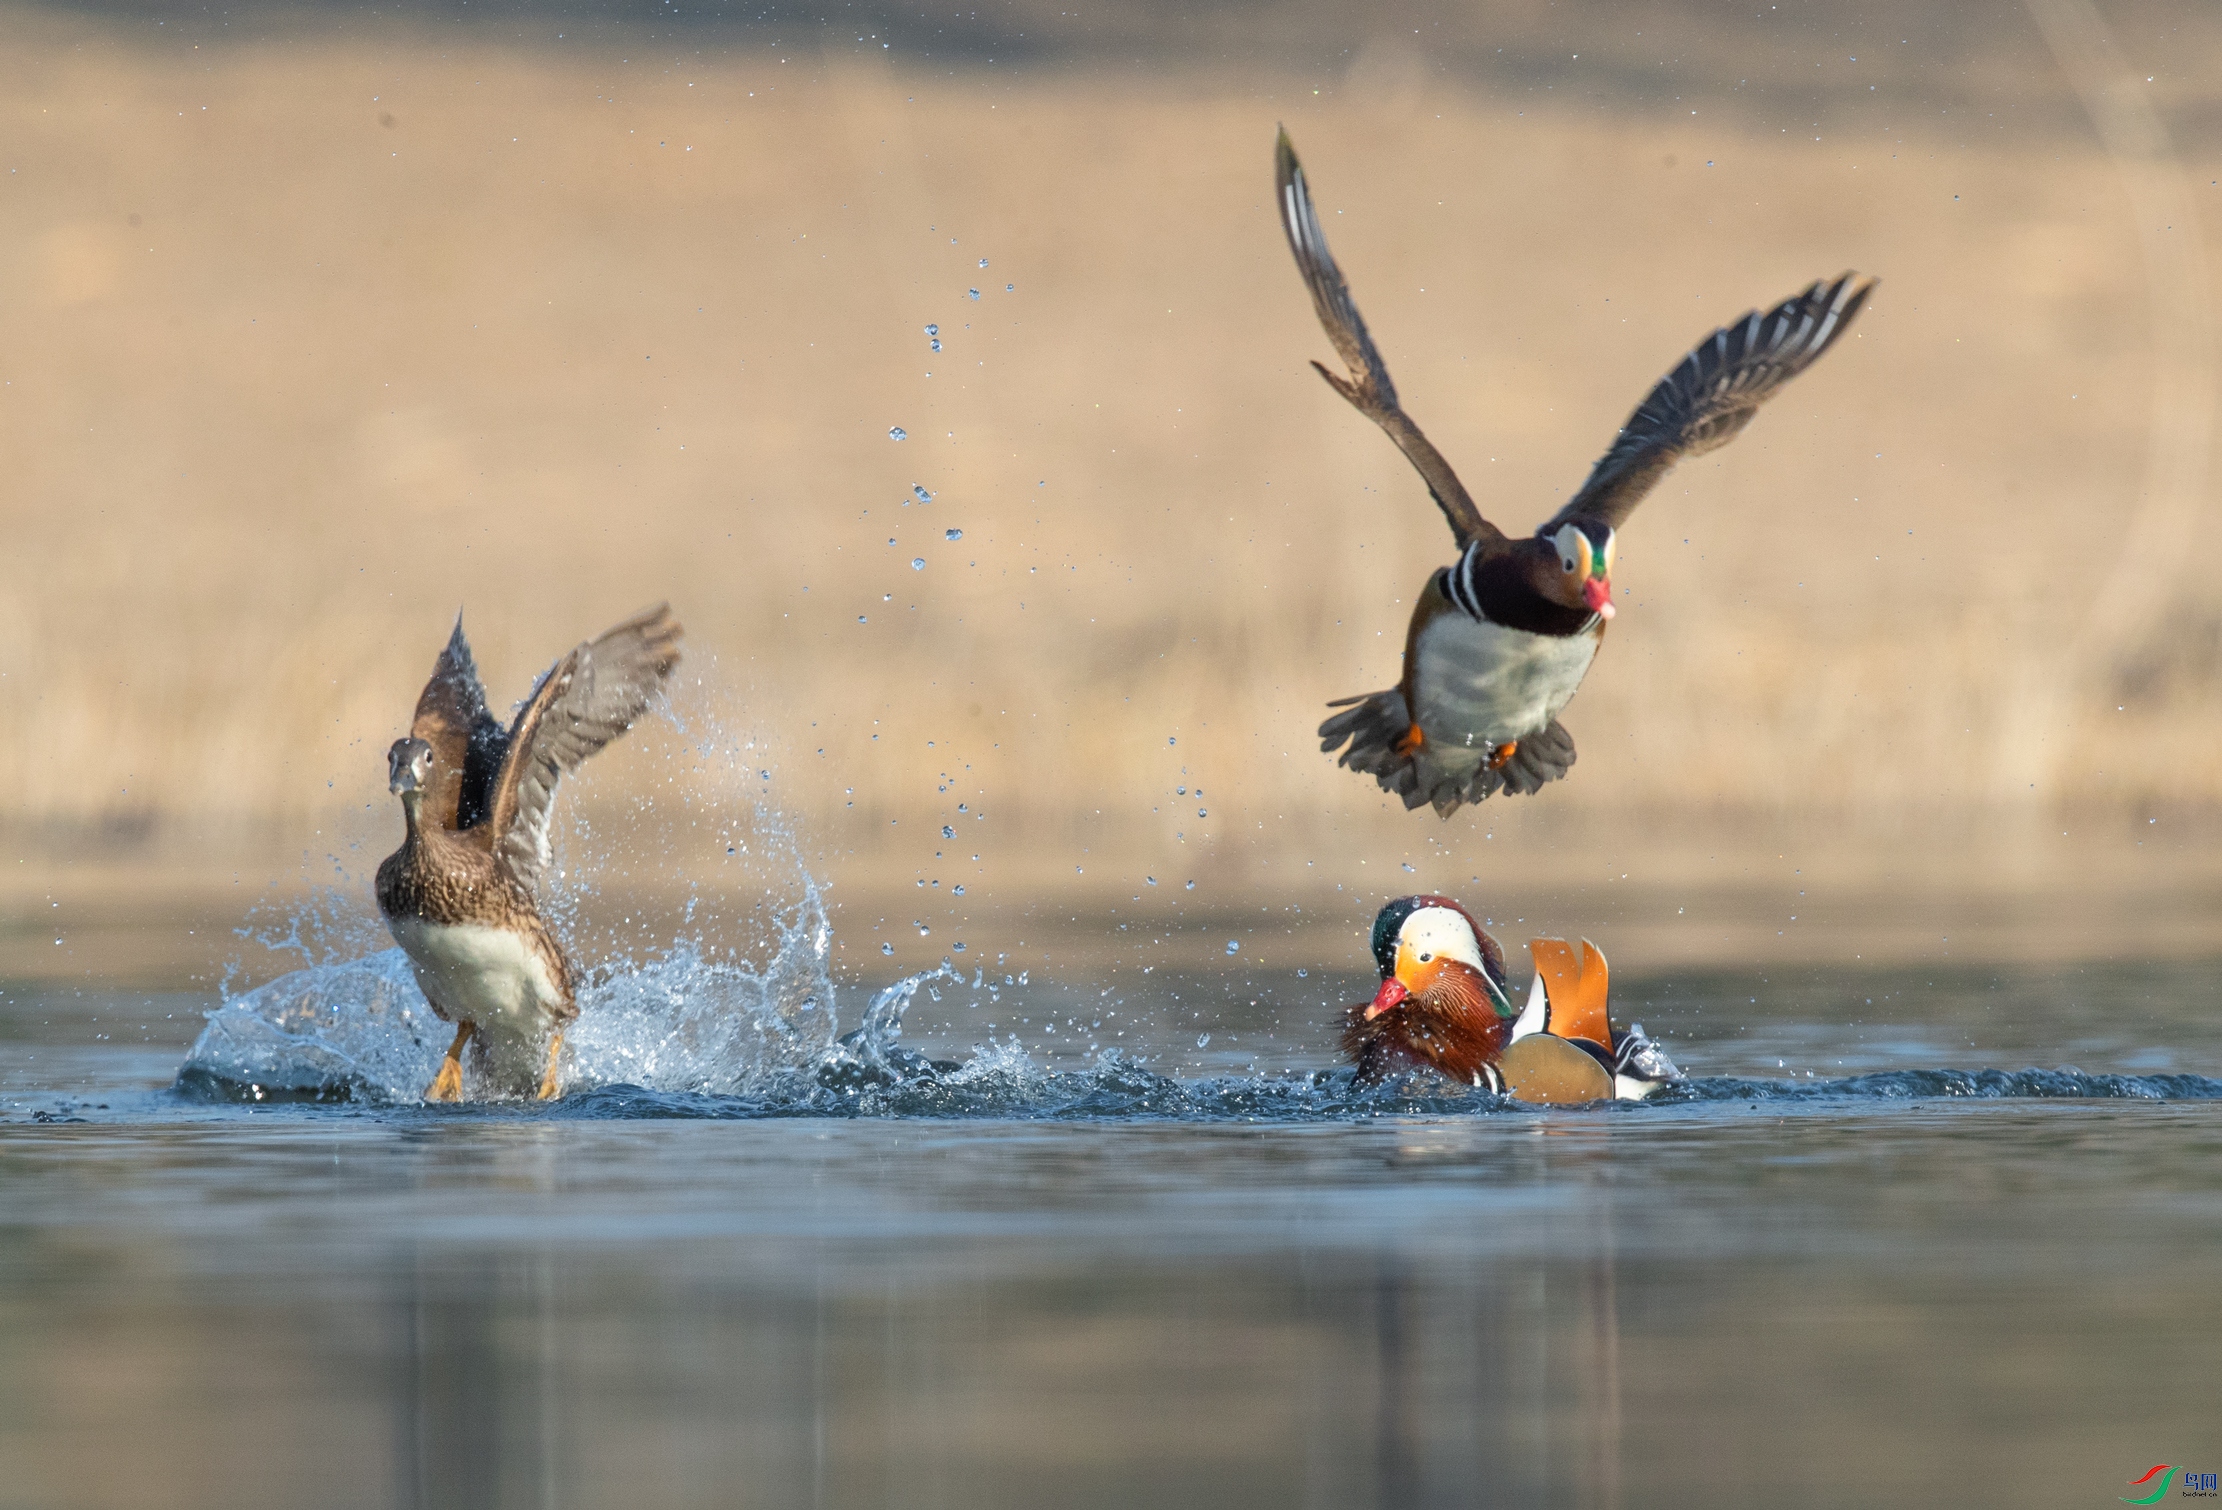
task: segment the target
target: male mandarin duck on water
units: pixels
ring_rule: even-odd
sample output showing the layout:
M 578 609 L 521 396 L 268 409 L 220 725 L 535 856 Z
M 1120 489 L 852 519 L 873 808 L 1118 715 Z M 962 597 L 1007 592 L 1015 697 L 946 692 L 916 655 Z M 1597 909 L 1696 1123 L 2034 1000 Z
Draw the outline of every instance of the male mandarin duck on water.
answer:
M 411 733 L 389 749 L 390 788 L 401 801 L 407 826 L 403 844 L 376 873 L 377 903 L 436 1016 L 459 1025 L 426 1100 L 462 1100 L 462 1053 L 475 1041 L 474 1066 L 497 1094 L 554 1098 L 564 1029 L 577 1015 L 573 970 L 536 904 L 550 856 L 548 829 L 559 779 L 628 730 L 678 663 L 681 625 L 659 604 L 569 652 L 549 668 L 506 731 L 492 718 L 460 618 L 417 704 Z
M 1442 817 L 1500 791 L 1528 795 L 1565 775 L 1576 759 L 1572 738 L 1557 719 L 1582 682 L 1614 612 L 1611 577 L 1617 530 L 1675 461 L 1723 446 L 1747 424 L 1761 404 L 1826 351 L 1855 320 L 1877 281 L 1850 273 L 1812 286 L 1766 312 L 1753 311 L 1706 337 L 1648 394 L 1571 500 L 1528 539 L 1513 539 L 1484 518 L 1449 464 L 1406 414 L 1326 242 L 1303 172 L 1284 128 L 1276 144 L 1278 200 L 1286 235 L 1327 335 L 1351 373 L 1347 380 L 1313 362 L 1330 386 L 1384 429 L 1418 470 L 1451 528 L 1461 555 L 1426 582 L 1409 621 L 1400 686 L 1329 704 L 1344 709 L 1319 725 L 1323 752 L 1346 748 L 1339 764 L 1370 775 L 1412 809 L 1430 802 Z
M 1402 1069 L 1432 1069 L 1453 1080 L 1535 1103 L 1566 1104 L 1646 1097 L 1661 1084 L 1683 1078 L 1666 1054 L 1635 1025 L 1622 1034 L 1612 1030 L 1607 1013 L 1608 970 L 1603 954 L 1587 941 L 1538 938 L 1529 944 L 1537 972 L 1524 1010 L 1513 1007 L 1502 949 L 1468 910 L 1447 896 L 1413 895 L 1387 903 L 1375 921 L 1371 943 L 1382 981 L 1373 1000 L 1347 1008 L 1341 1042 L 1362 1083 L 1375 1083 Z

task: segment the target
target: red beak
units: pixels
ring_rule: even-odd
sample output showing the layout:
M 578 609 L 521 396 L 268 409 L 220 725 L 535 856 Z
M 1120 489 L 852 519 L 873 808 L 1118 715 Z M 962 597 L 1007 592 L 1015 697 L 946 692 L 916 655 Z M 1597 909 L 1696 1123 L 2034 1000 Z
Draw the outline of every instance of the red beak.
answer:
M 1391 978 L 1383 982 L 1371 1004 L 1367 1007 L 1362 1020 L 1370 1021 L 1382 1014 L 1393 1009 L 1409 999 L 1411 994 L 1401 981 Z
M 1585 604 L 1602 618 L 1609 619 L 1615 615 L 1615 608 L 1611 601 L 1611 590 L 1609 577 L 1591 577 L 1582 584 L 1582 594 Z

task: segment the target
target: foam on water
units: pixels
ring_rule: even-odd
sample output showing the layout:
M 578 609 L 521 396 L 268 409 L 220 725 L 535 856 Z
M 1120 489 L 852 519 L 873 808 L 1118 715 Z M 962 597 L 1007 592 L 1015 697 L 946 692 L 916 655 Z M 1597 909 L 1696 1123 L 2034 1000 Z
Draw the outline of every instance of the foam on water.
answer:
M 554 1103 L 478 1103 L 478 1111 L 587 1118 L 776 1116 L 1317 1121 L 1540 1111 L 1511 1100 L 1421 1075 L 1361 1088 L 1348 1068 L 1185 1079 L 1163 1074 L 1125 1050 L 1104 1050 L 1083 1066 L 1038 1064 L 1015 1038 L 975 1047 L 963 1060 L 933 1060 L 901 1043 L 904 1014 L 921 990 L 984 990 L 991 1004 L 1027 980 L 992 982 L 976 967 L 969 981 L 948 962 L 878 992 L 851 1033 L 841 1032 L 830 969 L 832 930 L 825 904 L 788 831 L 761 794 L 760 745 L 727 736 L 700 712 L 684 758 L 720 788 L 718 811 L 755 810 L 754 860 L 770 864 L 789 903 L 764 912 L 752 959 L 707 947 L 704 932 L 678 934 L 660 951 L 590 971 L 579 992 L 580 1015 L 565 1037 L 563 1098 Z M 418 1104 L 453 1034 L 431 1011 L 401 950 L 378 947 L 385 930 L 362 910 L 363 879 L 343 883 L 247 932 L 265 947 L 299 952 L 307 966 L 222 1001 L 175 1077 L 175 1093 L 204 1101 Z M 1672 1106 L 2044 1098 L 2165 1100 L 2222 1098 L 2222 1081 L 2194 1075 L 2087 1074 L 2078 1070 L 1934 1068 L 1823 1079 L 1691 1078 L 1662 1087 L 1648 1102 L 1613 1104 L 1621 1115 Z M 546 908 L 561 930 L 573 925 L 591 884 L 563 864 Z M 752 841 L 737 834 L 726 855 L 750 851 Z
M 1770 1079 L 1719 1077 L 1695 1079 L 1662 1091 L 1656 1101 L 1791 1102 L 1853 1098 L 1895 1100 L 1989 1099 L 2129 1099 L 2154 1100 L 2222 1098 L 2222 1079 L 2186 1074 L 2137 1075 L 2087 1073 L 2069 1066 L 2047 1070 L 2033 1067 L 2017 1070 L 1947 1068 L 1880 1072 L 1835 1079 Z
M 1419 1075 L 1361 1088 L 1348 1069 L 1177 1079 L 1118 1049 L 1077 1068 L 1039 1065 L 1014 1038 L 977 1047 L 963 1060 L 933 1060 L 901 1043 L 904 1014 L 921 990 L 981 988 L 949 965 L 899 981 L 873 997 L 855 1030 L 842 1034 L 829 970 L 832 929 L 818 890 L 805 876 L 800 901 L 774 915 L 762 962 L 716 958 L 685 936 L 656 958 L 603 971 L 580 990 L 581 1015 L 566 1037 L 564 1098 L 548 1107 L 511 1102 L 509 1108 L 566 1117 L 742 1118 L 776 1116 L 1314 1121 L 1536 1111 L 1504 1097 Z M 398 948 L 308 967 L 227 999 L 210 1017 L 177 1076 L 176 1091 L 201 1100 L 416 1103 L 432 1079 L 453 1030 L 433 1015 Z M 1698 1077 L 1663 1086 L 1648 1102 L 1615 1104 L 1620 1113 L 1670 1106 L 1989 1099 L 2222 1099 L 2222 1080 L 2192 1075 L 2089 1074 L 2073 1068 L 2016 1070 L 1939 1068 L 1889 1071 L 1835 1079 Z
M 899 982 L 875 995 L 857 1030 L 840 1036 L 825 964 L 829 933 L 814 891 L 781 925 L 780 944 L 764 967 L 707 960 L 691 944 L 585 990 L 566 1065 L 567 1095 L 553 1105 L 508 1104 L 566 1118 L 908 1117 L 1311 1122 L 1382 1117 L 1537 1112 L 1512 1100 L 1419 1075 L 1363 1088 L 1344 1070 L 1180 1079 L 1113 1049 L 1077 1070 L 1040 1066 L 1017 1042 L 993 1042 L 960 1061 L 932 1060 L 900 1043 L 903 1015 L 919 991 L 938 979 L 964 984 L 948 967 Z M 177 1078 L 178 1092 L 204 1100 L 416 1102 L 435 1072 L 450 1031 L 430 1013 L 399 950 L 304 970 L 229 1000 L 213 1014 Z M 2070 1068 L 2009 1071 L 1947 1068 L 1820 1079 L 1697 1078 L 1664 1087 L 1647 1102 L 1612 1104 L 1623 1115 L 1668 1106 L 2044 1098 L 2165 1100 L 2222 1098 L 2222 1081 L 2200 1076 L 2089 1074 Z

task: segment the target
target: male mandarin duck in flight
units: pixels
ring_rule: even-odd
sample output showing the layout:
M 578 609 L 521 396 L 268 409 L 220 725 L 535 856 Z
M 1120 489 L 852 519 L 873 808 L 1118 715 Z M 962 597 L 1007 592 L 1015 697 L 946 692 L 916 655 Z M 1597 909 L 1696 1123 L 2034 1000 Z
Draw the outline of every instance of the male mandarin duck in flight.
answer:
M 1595 945 L 1543 937 L 1529 944 L 1537 971 L 1525 1009 L 1514 1009 L 1502 949 L 1470 912 L 1449 897 L 1423 894 L 1393 900 L 1376 916 L 1371 943 L 1382 981 L 1372 1001 L 1347 1007 L 1341 1042 L 1362 1083 L 1375 1083 L 1400 1070 L 1433 1069 L 1448 1078 L 1534 1103 L 1572 1104 L 1615 1099 L 1640 1099 L 1681 1074 L 1639 1025 L 1616 1034 L 1607 1012 L 1608 966 Z
M 1430 802 L 1442 816 L 1500 791 L 1527 795 L 1564 776 L 1576 759 L 1572 738 L 1556 719 L 1583 681 L 1614 610 L 1611 577 L 1616 531 L 1675 461 L 1723 446 L 1748 423 L 1761 404 L 1826 351 L 1852 323 L 1878 281 L 1851 273 L 1812 286 L 1766 312 L 1753 311 L 1708 336 L 1652 389 L 1570 501 L 1528 539 L 1513 539 L 1484 518 L 1451 467 L 1406 413 L 1327 244 L 1303 171 L 1284 127 L 1276 143 L 1278 199 L 1285 232 L 1322 324 L 1350 373 L 1348 380 L 1313 362 L 1330 386 L 1386 432 L 1418 470 L 1450 526 L 1461 555 L 1426 582 L 1409 622 L 1400 686 L 1338 701 L 1319 731 L 1325 753 L 1347 745 L 1339 764 L 1370 775 L 1412 809 Z
M 548 669 L 506 731 L 492 718 L 460 618 L 417 704 L 411 732 L 389 750 L 390 787 L 403 804 L 405 842 L 376 872 L 377 903 L 436 1016 L 459 1025 L 426 1100 L 462 1100 L 462 1053 L 475 1040 L 474 1062 L 496 1094 L 554 1098 L 564 1029 L 577 1015 L 572 966 L 536 904 L 550 856 L 548 830 L 559 779 L 628 730 L 678 663 L 681 625 L 659 604 L 569 652 Z

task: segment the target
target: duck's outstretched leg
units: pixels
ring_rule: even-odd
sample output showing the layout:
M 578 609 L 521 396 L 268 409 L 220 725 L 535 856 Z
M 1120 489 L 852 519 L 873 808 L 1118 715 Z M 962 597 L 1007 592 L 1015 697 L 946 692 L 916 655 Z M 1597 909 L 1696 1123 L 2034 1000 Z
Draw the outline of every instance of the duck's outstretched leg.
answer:
M 461 1056 L 464 1049 L 475 1033 L 475 1026 L 467 1021 L 458 1025 L 457 1031 L 435 1080 L 425 1093 L 427 1102 L 460 1102 L 463 1098 Z
M 560 1095 L 558 1076 L 559 1059 L 564 1033 L 559 1029 L 553 1036 L 549 1049 L 545 1073 L 536 1098 L 544 1101 L 555 1099 Z

